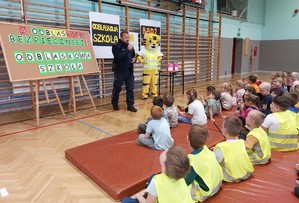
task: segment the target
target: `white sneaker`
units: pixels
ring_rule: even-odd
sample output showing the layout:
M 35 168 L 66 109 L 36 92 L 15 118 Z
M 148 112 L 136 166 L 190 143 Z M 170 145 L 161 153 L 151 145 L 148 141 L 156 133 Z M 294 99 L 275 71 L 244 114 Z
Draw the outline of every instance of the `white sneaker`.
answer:
M 296 170 L 299 171 L 299 164 L 298 162 L 295 166 Z

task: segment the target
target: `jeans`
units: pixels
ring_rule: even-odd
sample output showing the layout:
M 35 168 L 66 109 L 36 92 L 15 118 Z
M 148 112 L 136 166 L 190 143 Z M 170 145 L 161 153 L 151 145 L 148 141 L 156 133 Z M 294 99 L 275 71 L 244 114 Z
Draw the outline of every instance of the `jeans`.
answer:
M 189 124 L 192 124 L 191 119 L 192 118 L 188 118 L 183 116 L 178 116 L 178 122 Z
M 122 199 L 121 202 L 122 203 L 138 203 L 140 202 L 136 199 L 130 198 L 131 197 L 126 197 Z M 156 174 L 152 174 L 149 178 L 145 186 L 145 188 L 147 188 L 152 179 Z

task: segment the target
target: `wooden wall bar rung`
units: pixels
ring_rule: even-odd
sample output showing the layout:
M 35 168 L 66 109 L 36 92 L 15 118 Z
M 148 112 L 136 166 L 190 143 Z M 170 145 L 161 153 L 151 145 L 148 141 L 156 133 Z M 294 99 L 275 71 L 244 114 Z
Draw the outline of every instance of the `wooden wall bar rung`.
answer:
M 21 8 L 10 7 L 8 6 L 0 5 L 1 10 L 2 9 L 6 9 L 13 10 L 21 11 Z M 1 13 L 1 15 L 2 15 L 2 14 Z
M 164 56 L 161 67 L 165 68 L 167 63 L 176 60 L 180 63 L 180 68 L 184 69 L 189 82 L 197 82 L 206 78 L 208 69 L 212 69 L 214 75 L 219 74 L 219 69 L 221 26 L 211 26 L 210 19 L 210 14 L 202 10 L 188 6 L 184 6 L 178 15 L 173 16 L 170 14 L 160 14 L 158 18 L 155 12 L 143 11 L 128 7 L 127 9 L 116 4 L 106 4 L 106 2 L 99 0 L 97 2 L 85 0 L 80 1 L 82 7 L 70 0 L 63 0 L 58 2 L 47 1 L 35 2 L 24 0 L 24 16 L 20 18 L 20 14 L 11 14 L 5 11 L 1 15 L 4 22 L 7 19 L 12 19 L 16 22 L 24 22 L 39 26 L 43 24 L 57 28 L 64 28 L 88 31 L 89 29 L 88 13 L 90 8 L 96 8 L 91 11 L 97 11 L 114 14 L 120 16 L 120 30 L 127 29 L 133 32 L 139 32 L 139 18 L 145 18 L 152 19 L 161 21 L 161 49 Z M 95 96 L 101 96 L 105 97 L 111 94 L 113 84 L 112 59 L 99 59 L 98 63 L 100 74 L 89 74 L 86 78 L 90 91 Z M 21 109 L 30 107 L 26 103 L 28 95 L 26 92 L 16 93 L 18 89 L 29 88 L 29 86 L 25 85 L 19 88 L 10 85 L 3 55 L 0 58 L 0 76 L 4 78 L 0 80 L 0 84 L 6 85 L 0 88 L 0 98 L 13 97 L 17 96 L 19 99 L 12 101 L 1 101 L 0 105 L 5 104 L 11 104 L 15 106 L 19 103 L 25 103 L 17 108 Z M 141 88 L 142 80 L 142 65 L 136 63 L 135 70 L 136 88 Z M 0 7 L 2 9 L 17 12 L 21 11 L 21 2 L 18 0 L 10 0 L 13 6 L 4 5 Z M 161 8 L 170 9 L 170 2 L 163 3 L 152 0 L 146 0 L 142 4 L 154 7 L 158 2 Z M 62 97 L 68 97 L 67 88 L 60 88 Z M 214 24 L 219 18 L 221 21 L 221 16 L 212 15 Z M 55 84 L 64 85 L 63 81 L 59 82 L 53 81 Z M 215 48 L 212 59 L 211 48 Z M 9 106 L 5 110 L 10 109 L 14 109 Z M 214 64 L 210 67 L 206 64 Z M 102 83 L 101 87 L 97 86 Z
M 64 7 L 52 5 L 50 4 L 43 4 L 37 3 L 30 1 L 31 2 L 26 2 L 27 5 L 32 5 L 39 6 L 43 8 L 49 8 L 47 7 L 52 8 L 56 8 L 64 10 Z

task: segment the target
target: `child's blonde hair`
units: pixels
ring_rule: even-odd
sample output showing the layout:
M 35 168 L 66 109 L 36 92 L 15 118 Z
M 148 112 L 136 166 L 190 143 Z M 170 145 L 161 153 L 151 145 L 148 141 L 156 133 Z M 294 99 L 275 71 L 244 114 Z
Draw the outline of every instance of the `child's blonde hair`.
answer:
M 231 95 L 232 97 L 233 95 L 233 89 L 231 84 L 227 83 L 222 83 L 221 86 L 225 92 L 229 92 Z
M 292 72 L 293 80 L 294 81 L 299 81 L 299 72 Z
M 261 91 L 266 90 L 271 90 L 271 84 L 268 82 L 262 82 L 259 86 L 259 88 Z
M 278 77 L 273 80 L 277 81 L 282 84 L 283 87 L 284 83 L 284 79 L 282 77 Z
M 261 126 L 264 121 L 265 117 L 265 116 L 266 115 L 261 112 L 257 110 L 254 110 L 254 109 L 250 111 L 247 116 L 254 121 L 254 126 L 259 127 Z
M 246 87 L 246 83 L 242 80 L 237 80 L 236 84 L 240 87 L 244 89 Z

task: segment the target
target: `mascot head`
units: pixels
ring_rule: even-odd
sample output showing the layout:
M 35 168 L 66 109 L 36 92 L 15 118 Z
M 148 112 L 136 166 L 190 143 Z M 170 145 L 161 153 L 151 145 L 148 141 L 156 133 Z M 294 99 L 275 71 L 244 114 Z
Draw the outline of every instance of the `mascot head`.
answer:
M 153 50 L 157 50 L 160 45 L 160 36 L 156 34 L 150 33 L 145 35 L 144 34 L 143 44 L 144 44 L 146 49 Z

